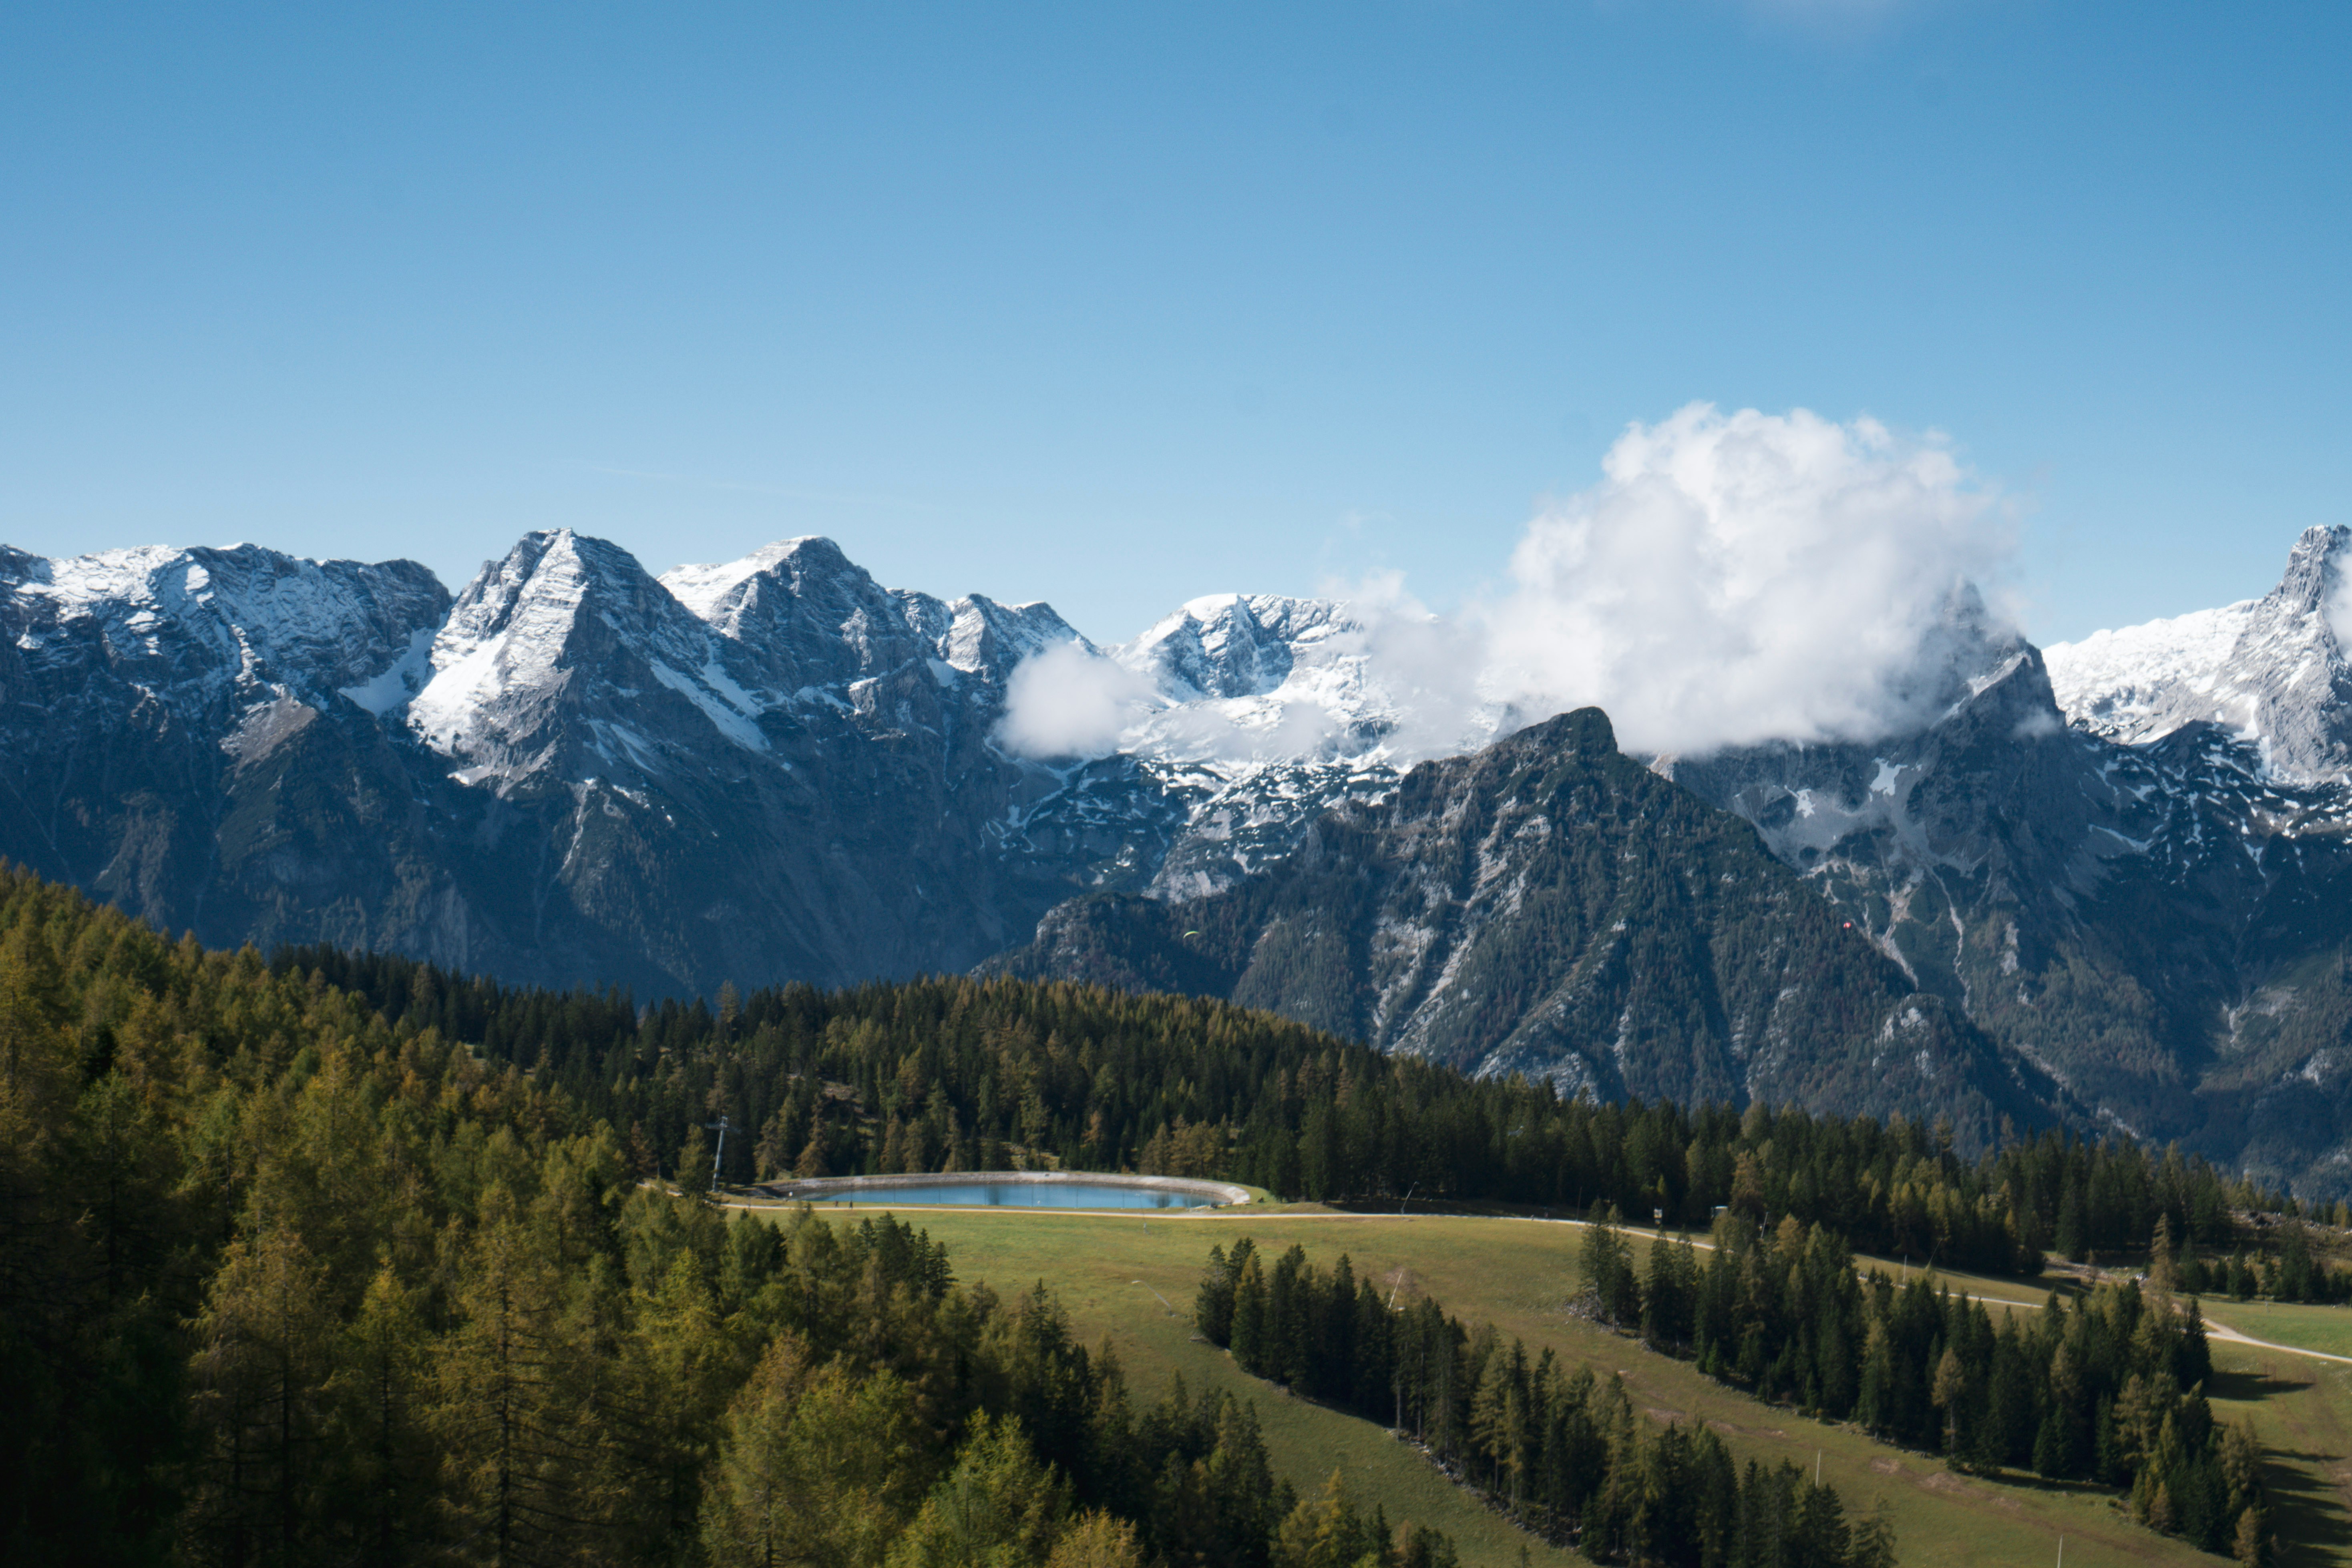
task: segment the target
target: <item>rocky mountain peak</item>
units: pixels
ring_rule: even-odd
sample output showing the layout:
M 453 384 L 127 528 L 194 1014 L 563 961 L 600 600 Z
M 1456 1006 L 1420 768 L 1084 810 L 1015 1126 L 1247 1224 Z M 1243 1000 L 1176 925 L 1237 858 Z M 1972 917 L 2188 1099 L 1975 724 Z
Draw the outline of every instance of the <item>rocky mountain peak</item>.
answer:
M 1618 749 L 1612 724 L 1605 711 L 1596 706 L 1583 706 L 1529 726 L 1496 744 L 1513 752 L 1537 757 L 1573 757 L 1584 759 L 1616 757 Z
M 1332 601 L 1227 593 L 1192 600 L 1116 652 L 1120 662 L 1148 676 L 1172 701 L 1262 696 L 1275 692 L 1288 679 L 1297 663 L 1302 644 L 1327 642 L 1335 634 L 1360 629 L 1341 606 Z
M 0 582 L 7 586 L 4 614 L 16 652 L 36 668 L 102 669 L 182 716 L 229 713 L 287 697 L 315 707 L 331 702 L 342 687 L 364 687 L 384 670 L 386 650 L 403 650 L 437 623 L 450 601 L 430 570 L 410 560 L 378 563 L 306 559 L 250 545 L 220 548 L 141 547 L 52 560 L 11 549 L 0 552 Z
M 947 631 L 940 642 L 939 657 L 953 670 L 1001 685 L 1022 661 L 1050 647 L 1074 643 L 1092 646 L 1049 605 L 1041 601 L 1009 607 L 982 595 L 972 595 L 946 604 Z
M 488 564 L 461 594 L 430 648 L 430 678 L 408 706 L 407 725 L 433 749 L 467 764 L 467 781 L 510 783 L 553 769 L 562 778 L 661 774 L 675 766 L 679 747 L 656 737 L 665 729 L 691 747 L 705 727 L 687 718 L 691 710 L 727 743 L 762 751 L 768 743 L 755 722 L 759 708 L 723 667 L 709 629 L 627 552 L 604 540 L 560 529 L 527 535 L 502 560 Z
M 680 566 L 663 575 L 662 586 L 728 643 L 745 680 L 771 705 L 788 706 L 842 700 L 850 686 L 907 669 L 933 654 L 936 637 L 910 617 L 906 597 L 886 589 L 824 537 L 807 537 L 773 543 L 733 562 L 711 566 Z
M 2154 742 L 2192 723 L 2212 723 L 2253 746 L 2272 776 L 2288 782 L 2352 779 L 2352 583 L 2347 582 L 2352 528 L 2338 526 L 2307 528 L 2293 548 L 2280 582 L 2261 599 L 2118 630 L 2102 631 L 2074 644 L 2053 644 L 2046 653 L 2057 697 L 2072 723 L 2104 737 L 2135 746 Z
M 819 700 L 818 693 L 843 694 L 851 685 L 924 666 L 943 687 L 955 685 L 960 675 L 979 674 L 982 689 L 997 693 L 1018 662 L 1049 644 L 1083 640 L 1046 604 L 1005 606 L 980 595 L 946 602 L 921 592 L 887 590 L 827 538 L 807 537 L 776 542 L 731 563 L 675 567 L 659 580 L 681 604 L 734 645 L 748 679 L 777 705 Z
M 706 565 L 680 565 L 661 575 L 659 580 L 691 613 L 728 635 L 740 639 L 791 634 L 794 626 L 836 629 L 858 610 L 886 614 L 889 594 L 827 538 L 810 536 L 774 542 L 734 561 Z
M 2303 532 L 2293 548 L 2280 583 L 2259 604 L 2261 609 L 2284 616 L 2331 616 L 2344 593 L 2347 558 L 2352 555 L 2352 526 L 2313 526 Z
M 1747 827 L 1617 753 L 1610 718 L 1587 707 L 1553 716 L 1476 752 L 1419 766 L 1383 800 L 1343 807 L 1318 817 L 1293 853 L 1225 889 L 1178 902 L 1102 896 L 1071 901 L 1040 922 L 1034 942 L 991 962 L 998 972 L 1216 995 L 1485 1076 L 1527 1075 L 1566 1092 L 1940 1108 L 1988 1141 L 2000 1113 L 2045 1116 L 2049 1085 L 1907 978 L 1762 847 Z

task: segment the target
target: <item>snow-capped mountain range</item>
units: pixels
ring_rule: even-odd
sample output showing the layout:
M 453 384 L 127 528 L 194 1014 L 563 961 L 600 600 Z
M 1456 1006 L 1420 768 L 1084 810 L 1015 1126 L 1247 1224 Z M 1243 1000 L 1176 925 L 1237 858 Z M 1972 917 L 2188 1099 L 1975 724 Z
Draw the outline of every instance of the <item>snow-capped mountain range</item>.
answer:
M 1429 701 L 1382 653 L 1375 629 L 1356 608 L 1331 601 L 1223 593 L 1191 601 L 1131 641 L 1102 651 L 1145 685 L 1117 747 L 1169 780 L 1188 786 L 1188 830 L 1172 844 L 1148 886 L 1157 896 L 1191 896 L 1219 889 L 1288 853 L 1305 823 L 1323 809 L 1381 799 L 1415 762 L 1475 749 L 1511 727 L 1508 710 L 1491 703 L 1442 712 L 1433 723 Z
M 887 590 L 824 538 L 786 540 L 733 562 L 652 573 L 612 544 L 562 530 L 529 535 L 455 596 L 415 563 L 314 562 L 256 548 L 121 550 L 64 560 L 0 550 L 0 853 L 212 943 L 329 942 L 402 950 L 518 980 L 676 991 L 802 978 L 824 984 L 971 966 L 1025 943 L 1055 904 L 1104 893 L 1210 900 L 1281 863 L 1321 814 L 1374 811 L 1415 764 L 1474 750 L 1541 716 L 1415 686 L 1378 612 L 1323 601 L 1232 594 L 1190 601 L 1128 643 L 1097 647 L 1048 608 Z M 1904 973 L 2107 1126 L 2198 1145 L 2308 1185 L 2352 1178 L 2352 694 L 2344 580 L 2352 529 L 2310 530 L 2264 598 L 2042 651 L 1971 623 L 1917 729 L 1867 741 L 1767 745 L 1651 761 L 1654 769 L 1753 829 Z M 1091 756 L 1029 756 L 1005 739 L 1018 672 L 1057 649 L 1115 679 L 1124 727 Z M 1601 1090 L 1641 1074 L 1574 1045 L 1558 1063 L 1508 1063 Z M 1444 1008 L 1443 973 L 1417 1006 Z M 1478 922 L 1515 917 L 1488 899 Z
M 529 535 L 453 598 L 415 563 L 312 562 L 259 549 L 131 549 L 68 559 L 0 554 L 0 852 L 209 941 L 333 941 L 404 948 L 466 967 L 560 984 L 592 978 L 662 990 L 798 978 L 832 982 L 969 965 L 1019 939 L 1055 901 L 1095 887 L 1218 883 L 1285 850 L 1317 810 L 1392 783 L 1397 761 L 1350 619 L 1329 603 L 1239 598 L 1192 604 L 1128 646 L 1097 650 L 1050 609 L 887 590 L 824 538 L 788 539 L 727 564 L 682 566 L 656 578 L 612 544 L 562 530 Z M 1131 742 L 1107 756 L 1031 758 L 1000 743 L 1009 678 L 1026 658 L 1062 645 L 1129 671 L 1139 687 Z
M 2281 582 L 2264 597 L 2053 645 L 2044 653 L 2057 698 L 2072 721 L 2094 732 L 2133 746 L 2157 740 L 2193 722 L 2217 723 L 2258 748 L 2265 773 L 2284 781 L 2344 779 L 2352 767 L 2352 580 L 2346 575 L 2352 528 L 2309 528 L 2297 541 Z

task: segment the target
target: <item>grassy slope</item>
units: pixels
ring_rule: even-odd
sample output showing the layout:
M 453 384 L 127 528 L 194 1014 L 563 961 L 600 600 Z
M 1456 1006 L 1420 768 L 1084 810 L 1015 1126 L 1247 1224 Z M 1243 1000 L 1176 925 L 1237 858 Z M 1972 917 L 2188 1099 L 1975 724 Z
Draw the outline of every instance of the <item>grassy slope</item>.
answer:
M 1638 1405 L 1656 1413 L 1712 1422 L 1744 1459 L 1814 1461 L 1854 1509 L 1885 1506 L 1908 1565 L 2052 1562 L 2063 1531 L 2071 1565 L 2220 1563 L 2133 1526 L 2105 1493 L 2025 1481 L 2004 1485 L 1950 1474 L 1935 1461 L 1740 1396 L 1625 1339 L 1565 1316 L 1559 1304 L 1576 1289 L 1579 1227 L 1478 1217 L 1351 1218 L 1306 1208 L 1221 1218 L 1151 1218 L 933 1209 L 906 1216 L 949 1245 L 960 1277 L 1010 1289 L 1042 1278 L 1060 1291 L 1087 1342 L 1110 1336 L 1140 1396 L 1153 1396 L 1178 1370 L 1194 1385 L 1219 1381 L 1255 1399 L 1279 1469 L 1302 1491 L 1340 1467 L 1360 1496 L 1456 1536 L 1469 1568 L 1512 1568 L 1524 1543 L 1538 1563 L 1572 1562 L 1486 1513 L 1411 1451 L 1366 1423 L 1297 1401 L 1237 1373 L 1224 1354 L 1192 1339 L 1190 1301 L 1209 1246 L 1245 1232 L 1279 1248 L 1296 1239 L 1322 1264 L 1349 1252 L 1360 1271 L 1430 1294 L 1468 1322 L 1491 1319 L 1505 1332 L 1602 1371 L 1622 1371 Z M 2233 1418 L 2251 1416 L 2276 1460 L 2273 1480 L 2282 1502 L 2282 1568 L 2352 1563 L 2352 1368 L 2216 1343 L 2216 1406 Z M 1951 1277 L 1955 1285 L 2023 1302 L 2043 1299 L 2039 1286 Z M 2278 1327 L 2250 1319 L 2235 1325 L 2261 1339 L 2286 1340 Z
M 2303 1348 L 2335 1355 L 2352 1356 L 2352 1307 L 2250 1302 L 2242 1303 L 2224 1298 L 2208 1298 L 2202 1306 L 2208 1321 L 2224 1325 L 2253 1340 Z

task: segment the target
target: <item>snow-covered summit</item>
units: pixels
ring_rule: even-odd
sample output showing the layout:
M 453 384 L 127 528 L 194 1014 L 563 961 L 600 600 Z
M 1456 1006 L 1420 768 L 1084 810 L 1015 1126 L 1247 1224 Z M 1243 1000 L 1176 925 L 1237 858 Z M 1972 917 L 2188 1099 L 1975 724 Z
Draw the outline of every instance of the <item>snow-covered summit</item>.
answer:
M 1438 620 L 1328 600 L 1227 593 L 1194 599 L 1108 655 L 1149 684 L 1152 696 L 1121 748 L 1162 760 L 1299 761 L 1354 758 L 1392 767 L 1474 748 L 1499 732 L 1503 715 L 1471 690 L 1468 661 L 1450 662 L 1459 689 L 1433 690 L 1432 672 L 1449 664 L 1427 644 L 1448 634 Z
M 529 535 L 465 588 L 431 645 L 428 680 L 406 707 L 406 726 L 434 749 L 462 763 L 467 780 L 508 784 L 530 774 L 576 779 L 729 773 L 748 754 L 841 722 L 940 734 L 992 721 L 1010 670 L 1041 647 L 1078 637 L 1047 605 L 1003 606 L 978 596 L 950 602 L 883 587 L 825 538 L 781 540 L 730 563 L 678 566 L 656 580 L 617 545 L 562 529 Z
M 723 563 L 681 564 L 660 575 L 658 580 L 698 618 L 734 633 L 745 607 L 759 603 L 761 580 L 776 578 L 794 586 L 808 577 L 831 578 L 862 573 L 828 538 L 805 536 L 773 542 L 734 560 Z
M 1506 710 L 1475 693 L 1475 660 L 1451 644 L 1456 631 L 1424 614 L 1330 600 L 1226 593 L 1191 600 L 1130 642 L 1104 651 L 1131 675 L 1142 694 L 1118 746 L 1186 802 L 1186 821 L 1150 885 L 1155 894 L 1183 897 L 1213 891 L 1288 852 L 1318 813 L 1346 801 L 1375 800 L 1392 788 L 1402 769 L 1424 759 L 1475 749 L 1507 727 Z
M 786 694 L 843 689 L 920 664 L 944 682 L 970 674 L 998 687 L 1019 662 L 1050 644 L 1084 641 L 1045 603 L 1005 606 L 979 595 L 947 601 L 913 591 L 886 589 L 828 538 L 814 536 L 779 541 L 730 563 L 677 566 L 658 580 L 688 610 L 743 651 L 781 701 Z
M 1069 643 L 1092 646 L 1048 604 L 1041 601 L 1007 606 L 978 594 L 944 603 L 947 629 L 939 641 L 941 661 L 958 672 L 1001 684 L 1023 660 L 1053 647 Z M 921 595 L 901 594 L 908 600 L 921 600 Z
M 1268 695 L 1279 689 L 1303 658 L 1313 664 L 1317 653 L 1330 653 L 1334 639 L 1360 635 L 1364 628 L 1337 601 L 1228 593 L 1193 599 L 1117 651 L 1114 656 L 1123 664 L 1151 679 L 1160 693 L 1173 702 Z
M 2352 607 L 2347 567 L 2352 560 L 2352 527 L 2308 528 L 2295 542 L 2280 584 L 2263 598 L 2118 630 L 2101 631 L 2077 643 L 2057 643 L 2043 651 L 2058 701 L 2073 724 L 2125 744 L 2147 744 L 2199 720 L 2218 724 L 2255 747 L 2273 775 L 2287 781 L 2352 778 Z
M 562 529 L 528 534 L 502 560 L 488 563 L 459 597 L 431 646 L 431 680 L 407 706 L 406 723 L 431 748 L 466 764 L 468 781 L 512 781 L 556 765 L 562 774 L 666 773 L 701 732 L 678 707 L 697 712 L 720 739 L 749 751 L 764 751 L 768 742 L 756 723 L 761 707 L 729 674 L 711 632 L 625 551 L 604 540 Z
M 250 545 L 226 548 L 140 547 L 52 559 L 0 546 L 0 628 L 30 671 L 105 672 L 184 719 L 224 709 L 231 714 L 285 697 L 320 706 L 343 688 L 365 689 L 441 619 L 449 597 L 430 570 L 416 563 L 305 559 Z

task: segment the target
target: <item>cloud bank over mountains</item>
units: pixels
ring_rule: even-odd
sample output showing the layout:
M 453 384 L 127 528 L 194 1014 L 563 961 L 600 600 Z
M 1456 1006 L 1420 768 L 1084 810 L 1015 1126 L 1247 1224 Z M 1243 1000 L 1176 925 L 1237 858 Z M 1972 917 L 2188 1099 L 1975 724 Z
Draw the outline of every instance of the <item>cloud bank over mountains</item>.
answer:
M 1609 711 L 1628 750 L 1690 755 L 1764 740 L 1864 740 L 1917 727 L 2010 628 L 1979 590 L 2001 579 L 2013 549 L 2013 512 L 2000 493 L 1967 472 L 1940 438 L 1904 436 L 1866 417 L 1839 423 L 1807 412 L 1726 413 L 1703 402 L 1624 433 L 1607 454 L 1600 484 L 1546 508 L 1529 522 L 1508 563 L 1507 588 L 1448 617 L 1430 614 L 1392 574 L 1339 591 L 1306 664 L 1250 693 L 1207 692 L 1186 683 L 1166 651 L 1178 637 L 1228 653 L 1234 632 L 1227 600 L 1198 601 L 1131 643 L 1106 651 L 1077 643 L 1039 654 L 1015 674 L 1000 737 L 1013 750 L 1038 757 L 1171 747 L 1230 758 L 1378 753 L 1400 765 L 1450 753 L 1565 709 L 1593 704 Z M 1249 615 L 1284 616 L 1315 601 L 1239 600 Z
M 1532 520 L 1510 563 L 1515 591 L 1484 614 L 1489 638 L 1488 689 L 1532 710 L 1596 704 L 1610 712 L 1625 744 L 1637 750 L 1692 753 L 1767 739 L 1864 739 L 1914 727 L 1944 683 L 1938 677 L 1973 616 L 1972 586 L 1996 577 L 2012 549 L 2009 514 L 1998 495 L 1972 480 L 1939 440 L 1900 437 L 1871 419 L 1837 423 L 1801 410 L 1780 416 L 1691 404 L 1656 425 L 1633 425 L 1606 455 L 1603 482 Z
M 1121 737 L 1140 718 L 1151 695 L 1150 684 L 1140 675 L 1084 643 L 1073 642 L 1045 649 L 1020 663 L 1007 683 L 1005 712 L 995 731 L 999 740 L 1015 754 L 1035 758 L 1095 757 L 1117 749 Z

